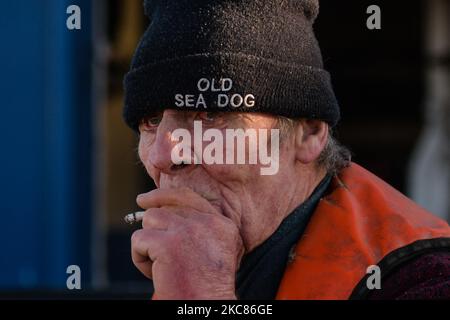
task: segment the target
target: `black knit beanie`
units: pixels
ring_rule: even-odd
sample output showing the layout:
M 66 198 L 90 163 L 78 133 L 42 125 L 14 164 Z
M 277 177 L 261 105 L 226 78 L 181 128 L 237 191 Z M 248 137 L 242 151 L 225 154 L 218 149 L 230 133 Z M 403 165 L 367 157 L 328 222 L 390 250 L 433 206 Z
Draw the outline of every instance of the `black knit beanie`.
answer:
M 262 112 L 294 118 L 302 117 L 323 120 L 333 126 L 339 121 L 339 107 L 331 85 L 329 73 L 324 70 L 321 54 L 312 26 L 319 10 L 318 0 L 147 0 L 144 4 L 146 14 L 151 21 L 139 44 L 132 61 L 131 69 L 124 79 L 125 95 L 124 117 L 127 124 L 136 131 L 142 118 L 152 112 L 167 109 L 210 111 Z

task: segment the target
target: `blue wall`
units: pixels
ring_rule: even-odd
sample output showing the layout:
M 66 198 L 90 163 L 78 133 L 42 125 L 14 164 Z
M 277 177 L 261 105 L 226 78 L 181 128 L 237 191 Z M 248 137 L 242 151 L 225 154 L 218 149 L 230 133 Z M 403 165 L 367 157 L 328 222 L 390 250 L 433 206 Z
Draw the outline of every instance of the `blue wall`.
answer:
M 1 66 L 0 89 L 1 116 L 0 121 L 1 152 L 0 169 L 0 290 L 15 289 L 64 288 L 66 284 L 66 267 L 74 263 L 81 267 L 83 283 L 89 283 L 90 266 L 91 200 L 91 137 L 92 133 L 91 78 L 92 47 L 91 42 L 91 1 L 39 0 L 2 0 L 0 4 L 0 62 Z M 82 31 L 69 31 L 66 27 L 66 8 L 71 4 L 80 5 L 82 13 Z

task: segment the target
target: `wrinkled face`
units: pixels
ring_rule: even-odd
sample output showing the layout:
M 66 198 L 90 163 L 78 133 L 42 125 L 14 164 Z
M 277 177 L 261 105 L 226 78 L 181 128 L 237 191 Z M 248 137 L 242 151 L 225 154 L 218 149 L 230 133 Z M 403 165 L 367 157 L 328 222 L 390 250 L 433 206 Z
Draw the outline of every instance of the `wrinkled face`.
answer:
M 166 110 L 146 117 L 140 124 L 139 156 L 147 171 L 158 187 L 163 189 L 185 187 L 189 187 L 205 198 L 224 215 L 232 220 L 239 228 L 247 250 L 251 250 L 274 232 L 284 217 L 289 205 L 289 201 L 294 195 L 292 186 L 288 182 L 294 176 L 295 158 L 292 138 L 288 137 L 279 143 L 279 149 L 271 133 L 277 122 L 275 116 L 253 113 L 180 111 L 176 110 Z M 184 135 L 182 140 L 189 143 L 189 152 L 184 152 L 183 157 L 186 161 L 174 163 L 174 148 L 179 151 L 181 139 L 174 139 L 174 135 L 180 128 L 184 134 L 190 133 L 190 137 Z M 227 132 L 236 132 L 231 129 L 241 129 L 253 132 L 245 140 L 244 149 L 231 136 L 227 136 Z M 196 121 L 201 121 L 202 134 L 213 128 L 215 138 L 205 139 L 194 130 Z M 260 162 L 262 154 L 270 155 L 274 150 L 279 152 L 279 160 L 272 158 L 272 164 Z M 223 152 L 223 165 L 218 161 L 212 163 L 207 160 L 208 156 L 220 154 L 220 147 Z M 237 164 L 237 156 L 245 149 L 245 163 Z M 216 150 L 211 152 L 212 142 L 223 138 L 222 145 L 216 144 Z M 249 152 L 256 153 L 256 163 L 249 163 Z M 227 161 L 226 155 L 234 151 L 234 164 Z M 271 174 L 263 175 L 261 169 L 272 166 Z M 204 159 L 199 163 L 194 163 L 194 158 L 200 156 Z M 264 133 L 267 141 L 261 138 Z M 193 139 L 197 139 L 197 146 Z M 229 140 L 234 140 L 234 144 Z

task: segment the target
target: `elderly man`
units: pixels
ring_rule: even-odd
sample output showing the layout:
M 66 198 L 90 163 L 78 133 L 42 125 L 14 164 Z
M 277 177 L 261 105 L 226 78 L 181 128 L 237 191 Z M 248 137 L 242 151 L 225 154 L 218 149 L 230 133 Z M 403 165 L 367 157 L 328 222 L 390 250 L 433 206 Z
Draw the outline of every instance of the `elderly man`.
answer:
M 260 1 L 202 0 L 145 1 L 145 10 L 151 22 L 138 47 L 125 82 L 126 97 L 124 115 L 127 124 L 139 134 L 139 157 L 158 189 L 138 196 L 136 203 L 145 210 L 141 228 L 132 235 L 132 259 L 136 267 L 154 283 L 154 299 L 262 299 L 435 298 L 450 297 L 450 228 L 446 223 L 431 215 L 375 176 L 351 161 L 348 150 L 333 138 L 331 130 L 339 120 L 339 109 L 311 27 L 318 13 L 318 0 L 264 0 Z M 276 162 L 275 170 L 262 173 L 268 162 L 260 158 L 262 148 L 270 151 L 271 160 Z M 380 278 L 371 284 L 372 269 Z M 246 162 L 235 160 L 243 154 Z

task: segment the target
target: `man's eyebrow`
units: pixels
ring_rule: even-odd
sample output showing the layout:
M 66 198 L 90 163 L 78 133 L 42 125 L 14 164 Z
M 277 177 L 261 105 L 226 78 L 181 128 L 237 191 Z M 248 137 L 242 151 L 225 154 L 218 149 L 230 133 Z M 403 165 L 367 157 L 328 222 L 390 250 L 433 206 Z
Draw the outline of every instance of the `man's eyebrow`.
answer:
M 249 122 L 253 122 L 256 120 L 249 115 L 251 114 L 246 113 L 228 112 L 225 113 L 230 114 L 229 118 L 226 119 L 236 124 L 244 126 Z
M 145 115 L 144 118 L 148 118 L 158 116 L 163 114 L 163 112 L 161 111 L 154 111 L 152 112 L 151 112 Z
M 254 122 L 255 120 L 255 118 L 253 118 L 249 115 L 251 114 L 246 113 L 242 113 L 241 115 L 240 113 L 241 118 L 243 118 L 251 122 Z

